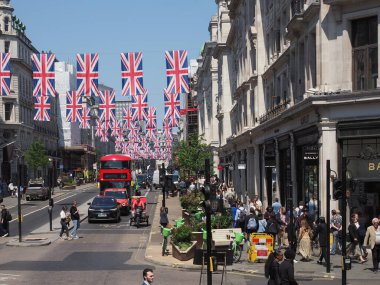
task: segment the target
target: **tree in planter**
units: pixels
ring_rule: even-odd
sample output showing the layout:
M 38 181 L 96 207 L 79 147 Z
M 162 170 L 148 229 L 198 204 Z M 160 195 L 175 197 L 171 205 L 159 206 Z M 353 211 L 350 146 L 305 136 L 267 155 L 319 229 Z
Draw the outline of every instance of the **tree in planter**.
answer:
M 186 251 L 191 245 L 192 247 L 192 233 L 191 229 L 187 226 L 185 225 L 183 225 L 181 226 L 175 230 L 172 240 L 174 245 L 175 245 L 182 251 Z
M 190 135 L 188 142 L 182 141 L 176 146 L 174 150 L 174 154 L 177 159 L 178 156 L 178 164 L 182 172 L 189 173 L 192 175 L 197 174 L 199 170 L 204 169 L 204 163 L 207 158 L 212 161 L 212 154 L 210 146 L 202 142 L 204 141 L 203 135 L 200 136 L 196 135 Z M 212 174 L 212 165 L 210 165 L 210 170 Z
M 31 144 L 29 148 L 25 153 L 25 160 L 30 168 L 33 169 L 34 177 L 36 177 L 36 170 L 40 167 L 45 167 L 49 162 L 48 156 L 46 155 L 46 151 L 44 145 L 40 142 L 36 141 Z
M 200 203 L 204 200 L 204 198 L 203 194 L 199 192 L 197 193 L 193 192 L 195 193 L 190 193 L 181 197 L 180 198 L 181 207 L 190 213 L 195 212 L 196 212 L 199 207 L 200 207 Z

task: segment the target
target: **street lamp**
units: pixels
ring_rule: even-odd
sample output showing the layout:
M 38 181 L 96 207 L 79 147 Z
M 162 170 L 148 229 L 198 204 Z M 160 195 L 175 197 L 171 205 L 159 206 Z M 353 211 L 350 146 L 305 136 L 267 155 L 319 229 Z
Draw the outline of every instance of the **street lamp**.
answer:
M 21 205 L 21 193 L 20 189 L 22 181 L 21 168 L 20 161 L 20 157 L 22 157 L 22 153 L 21 146 L 18 147 L 20 148 L 16 148 L 17 162 L 18 180 L 17 191 L 17 195 L 18 215 L 18 222 L 19 240 L 20 244 L 22 241 L 22 224 L 21 226 L 22 219 L 21 214 L 22 216 Z
M 49 215 L 50 231 L 52 231 L 52 212 L 54 204 L 52 196 L 52 189 L 53 185 L 52 176 L 53 160 L 50 156 L 49 158 L 48 173 L 48 178 L 49 196 L 49 204 L 48 211 Z

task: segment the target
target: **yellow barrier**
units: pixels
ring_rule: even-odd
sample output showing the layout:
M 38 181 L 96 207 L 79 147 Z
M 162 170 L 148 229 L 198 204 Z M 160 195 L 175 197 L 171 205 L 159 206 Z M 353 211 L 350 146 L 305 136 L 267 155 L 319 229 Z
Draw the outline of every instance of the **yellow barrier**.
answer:
M 274 247 L 274 239 L 272 235 L 264 233 L 252 233 L 249 238 L 250 242 L 250 247 L 248 251 L 248 261 L 254 262 L 257 260 L 266 260 L 271 252 L 273 251 Z

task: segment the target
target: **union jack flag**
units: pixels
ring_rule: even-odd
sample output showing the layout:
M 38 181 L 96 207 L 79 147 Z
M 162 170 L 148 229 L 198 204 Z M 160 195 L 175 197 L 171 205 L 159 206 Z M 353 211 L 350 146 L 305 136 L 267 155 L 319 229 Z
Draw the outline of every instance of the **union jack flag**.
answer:
M 85 106 L 83 106 L 82 110 L 81 114 L 82 113 L 81 119 L 79 127 L 83 129 L 90 129 L 90 118 L 91 120 L 90 112 L 90 108 Z
M 79 97 L 76 91 L 74 91 L 68 92 L 70 91 L 66 92 L 66 122 L 81 122 L 82 116 L 82 99 L 80 95 Z
M 163 131 L 165 138 L 169 139 L 168 138 L 172 139 L 172 128 L 170 124 L 167 119 L 165 121 L 164 119 L 163 127 L 164 133 Z
M 131 52 L 129 53 L 121 53 L 121 67 L 122 73 L 121 71 L 122 83 L 122 96 L 130 95 L 128 96 L 136 95 L 144 94 L 143 81 L 142 56 L 142 52 Z
M 120 150 L 122 141 L 118 140 L 115 140 L 115 150 L 118 151 Z
M 168 91 L 171 93 L 177 93 L 175 94 L 184 93 L 189 93 L 189 80 L 188 71 L 187 50 L 175 50 L 173 51 L 165 51 L 166 63 L 167 87 Z
M 100 119 L 108 125 L 108 124 L 114 120 L 116 120 L 116 116 L 115 111 L 116 113 L 115 95 L 115 91 L 113 89 L 110 93 L 110 90 L 105 90 L 104 92 L 100 92 L 99 94 L 100 96 L 101 102 L 99 105 L 100 115 Z
M 179 94 L 177 94 L 171 93 L 164 89 L 164 98 L 165 114 L 164 119 L 168 120 L 168 124 L 169 123 L 171 127 L 175 127 L 179 126 L 180 112 L 180 103 Z
M 132 95 L 132 106 L 133 116 L 132 114 L 133 120 L 138 121 L 147 120 L 148 98 L 147 96 L 148 92 L 147 90 L 144 90 L 144 93 L 140 95 Z
M 149 138 L 154 138 L 156 134 L 156 127 L 152 127 L 148 126 L 146 128 L 146 136 Z
M 95 96 L 99 96 L 98 83 L 98 78 L 99 74 L 98 69 L 98 64 L 99 56 L 96 52 L 96 54 L 76 54 L 77 62 L 77 93 L 82 96 L 90 97 L 94 95 Z
M 10 90 L 10 78 L 11 74 L 10 69 L 10 53 L 0 53 L 0 96 L 9 96 L 11 91 Z
M 120 131 L 120 125 L 119 121 L 115 120 L 112 122 L 111 129 L 111 136 L 116 137 L 119 135 Z
M 37 121 L 50 121 L 50 112 L 51 114 L 50 106 L 51 108 L 50 96 L 37 96 L 39 97 L 34 97 L 34 105 L 35 111 L 34 120 Z
M 106 127 L 105 129 L 103 129 L 101 133 L 100 140 L 102 142 L 108 142 L 109 140 L 107 134 L 108 136 L 108 131 Z
M 156 121 L 156 107 L 149 107 L 147 117 L 147 126 L 150 127 L 155 127 L 157 126 Z
M 131 128 L 129 130 L 128 138 L 131 139 L 135 140 L 137 137 L 137 132 L 139 128 L 140 127 L 136 127 L 137 124 L 134 122 L 132 123 L 131 124 Z
M 51 96 L 55 97 L 55 77 L 54 68 L 55 54 L 49 53 L 44 53 L 40 54 L 32 54 L 31 59 L 32 57 L 33 73 L 33 97 L 40 96 Z
M 96 125 L 96 131 L 95 136 L 100 137 L 102 134 L 103 129 L 103 125 L 101 120 L 97 120 Z
M 123 142 L 122 145 L 122 152 L 123 154 L 127 154 L 128 152 L 128 146 L 126 142 Z
M 132 109 L 130 108 L 123 108 L 123 123 L 124 121 L 123 127 L 128 130 L 131 128 L 131 125 L 133 121 L 132 114 Z

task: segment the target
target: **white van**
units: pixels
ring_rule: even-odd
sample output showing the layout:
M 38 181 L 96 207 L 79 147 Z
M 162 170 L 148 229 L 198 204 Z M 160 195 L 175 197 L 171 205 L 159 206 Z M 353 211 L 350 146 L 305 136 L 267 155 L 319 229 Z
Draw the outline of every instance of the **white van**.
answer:
M 155 170 L 153 173 L 152 180 L 153 186 L 156 188 L 162 188 L 159 182 L 159 170 Z

